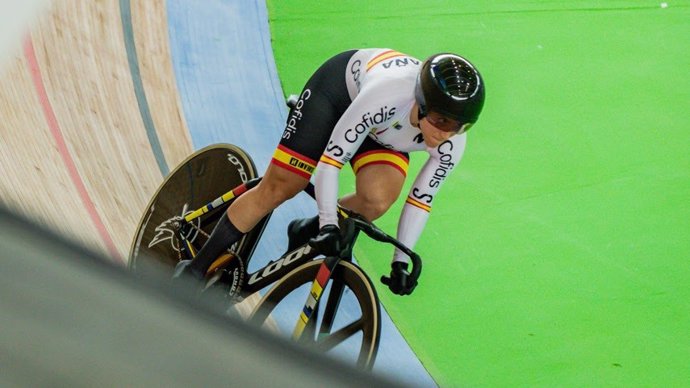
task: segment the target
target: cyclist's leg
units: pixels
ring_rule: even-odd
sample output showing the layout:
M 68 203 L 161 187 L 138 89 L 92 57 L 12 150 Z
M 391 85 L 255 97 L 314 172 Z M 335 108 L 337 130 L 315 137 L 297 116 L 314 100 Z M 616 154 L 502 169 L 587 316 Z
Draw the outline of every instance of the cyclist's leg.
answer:
M 190 273 L 197 278 L 203 278 L 207 270 L 217 257 L 249 231 L 264 217 L 285 201 L 291 198 L 306 187 L 308 180 L 289 171 L 270 165 L 260 183 L 255 187 L 237 198 L 229 207 L 225 215 L 220 218 L 208 240 L 200 250 L 193 261 L 189 266 Z
M 323 64 L 309 80 L 294 106 L 289 112 L 286 127 L 282 139 L 271 163 L 302 174 L 307 173 L 310 178 L 330 138 L 333 128 L 352 102 L 349 95 L 344 75 L 347 71 L 347 65 L 351 57 L 355 54 L 357 50 L 351 50 L 336 55 Z M 294 219 L 288 227 L 289 251 L 305 243 L 319 232 L 318 218 Z
M 356 192 L 348 195 L 340 199 L 339 203 L 343 206 L 360 214 L 370 221 L 377 219 L 386 212 L 399 196 L 405 179 L 409 163 L 409 156 L 405 153 L 389 150 L 367 137 L 351 161 L 352 167 L 356 175 Z M 289 251 L 305 243 L 318 234 L 319 228 L 318 215 L 310 218 L 298 219 L 291 222 L 288 228 Z
M 225 249 L 240 239 L 242 235 L 250 230 L 265 216 L 286 200 L 294 196 L 305 187 L 311 176 L 318 160 L 326 146 L 335 125 L 351 102 L 344 77 L 348 61 L 355 51 L 349 51 L 337 55 L 325 62 L 314 74 L 307 83 L 295 107 L 290 110 L 284 132 L 270 164 L 261 182 L 238 198 L 228 208 L 227 217 L 222 217 L 209 239 L 190 266 L 192 274 L 199 277 Z
M 294 106 L 290 110 L 281 140 L 275 151 L 268 169 L 258 186 L 238 198 L 228 209 L 229 218 L 240 230 L 249 231 L 262 218 L 286 200 L 291 198 L 306 187 L 337 122 L 351 103 L 344 77 L 349 60 L 356 51 L 352 50 L 336 55 L 324 63 L 312 76 L 308 81 Z
M 230 206 L 227 213 L 230 220 L 242 233 L 248 232 L 264 217 L 281 204 L 303 190 L 307 185 L 309 181 L 309 177 L 296 174 L 293 172 L 279 167 L 275 164 L 270 164 L 260 183 L 254 188 L 248 191 L 234 201 Z
M 409 163 L 408 154 L 386 149 L 368 137 L 350 162 L 356 175 L 356 191 L 344 197 L 339 201 L 341 205 L 358 213 L 370 221 L 376 220 L 384 214 L 397 199 L 401 191 L 406 176 Z
M 401 191 L 405 177 L 395 168 L 385 165 L 372 165 L 367 168 L 360 171 L 356 177 L 356 192 L 345 196 L 340 200 L 340 204 L 344 207 L 352 210 L 361 215 L 368 221 L 374 221 L 383 215 L 397 199 Z

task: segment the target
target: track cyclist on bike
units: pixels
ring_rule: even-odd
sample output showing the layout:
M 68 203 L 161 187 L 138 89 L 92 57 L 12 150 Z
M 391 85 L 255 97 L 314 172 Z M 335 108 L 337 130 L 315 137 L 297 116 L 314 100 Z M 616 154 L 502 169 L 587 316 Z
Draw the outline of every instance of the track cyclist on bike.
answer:
M 327 254 L 339 253 L 341 243 L 337 215 L 337 203 L 372 221 L 382 216 L 399 197 L 408 169 L 408 152 L 426 151 L 430 156 L 413 183 L 398 223 L 397 239 L 412 249 L 418 240 L 429 216 L 433 200 L 443 182 L 461 159 L 466 145 L 466 132 L 477 120 L 484 102 L 484 83 L 478 71 L 469 61 L 455 54 L 445 53 L 433 55 L 424 62 L 391 49 L 362 49 L 343 52 L 329 59 L 311 76 L 288 115 L 286 127 L 270 164 L 260 183 L 232 203 L 194 260 L 180 262 L 175 276 L 186 273 L 202 280 L 207 269 L 219 255 L 249 231 L 266 215 L 304 189 L 315 171 L 316 196 L 319 214 L 313 218 L 293 220 L 288 227 L 289 250 L 308 242 Z M 396 248 L 392 259 L 389 289 L 401 295 L 411 294 L 417 283 L 417 279 L 411 279 L 408 270 L 409 258 Z M 341 169 L 349 161 L 356 175 L 356 192 L 338 199 L 338 180 Z

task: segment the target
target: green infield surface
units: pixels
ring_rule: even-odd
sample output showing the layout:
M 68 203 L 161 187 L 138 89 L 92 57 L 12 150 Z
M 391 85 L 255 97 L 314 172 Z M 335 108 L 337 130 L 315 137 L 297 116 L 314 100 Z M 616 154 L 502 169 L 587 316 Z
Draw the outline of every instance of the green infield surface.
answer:
M 311 73 L 328 57 L 343 50 L 362 47 L 389 47 L 423 59 L 434 52 L 451 51 L 465 56 L 477 66 L 485 78 L 487 97 L 482 117 L 469 133 L 465 157 L 437 195 L 429 222 L 416 249 L 426 261 L 419 287 L 411 297 L 397 297 L 379 287 L 385 307 L 422 362 L 441 386 L 570 386 L 690 386 L 690 5 L 689 1 L 550 1 L 498 0 L 490 2 L 432 1 L 356 1 L 324 2 L 272 0 L 269 5 L 274 52 L 285 93 L 298 93 Z M 355 251 L 359 261 L 374 277 L 387 272 L 392 252 L 362 240 Z M 396 206 L 377 224 L 394 233 L 410 178 Z M 409 177 L 415 176 L 426 155 L 413 153 Z M 349 171 L 341 189 L 351 191 L 354 182 Z

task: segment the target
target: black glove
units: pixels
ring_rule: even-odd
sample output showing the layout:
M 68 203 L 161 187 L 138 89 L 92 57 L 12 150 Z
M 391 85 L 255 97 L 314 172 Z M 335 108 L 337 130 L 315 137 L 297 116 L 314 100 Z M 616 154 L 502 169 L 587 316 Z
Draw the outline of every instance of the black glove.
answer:
M 398 295 L 410 295 L 418 284 L 417 279 L 412 277 L 408 271 L 408 263 L 400 262 L 395 261 L 391 265 L 390 278 L 381 280 L 389 287 L 389 289 L 394 293 Z
M 309 241 L 309 245 L 316 249 L 320 253 L 326 256 L 337 256 L 341 251 L 341 236 L 339 228 L 335 225 L 326 225 L 321 228 L 318 235 Z

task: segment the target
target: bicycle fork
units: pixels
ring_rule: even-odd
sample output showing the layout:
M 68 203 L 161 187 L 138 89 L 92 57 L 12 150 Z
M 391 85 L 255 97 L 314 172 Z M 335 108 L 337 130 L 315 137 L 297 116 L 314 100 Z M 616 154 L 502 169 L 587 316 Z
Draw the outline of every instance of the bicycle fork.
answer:
M 312 317 L 316 320 L 318 302 L 330 278 L 333 271 L 341 259 L 337 257 L 326 257 L 322 263 L 314 280 L 306 302 L 300 315 L 293 332 L 292 338 L 296 341 L 300 339 L 304 333 L 304 331 Z M 343 289 L 341 284 L 336 290 L 333 286 L 331 292 L 326 308 L 322 330 L 319 332 L 330 331 Z

